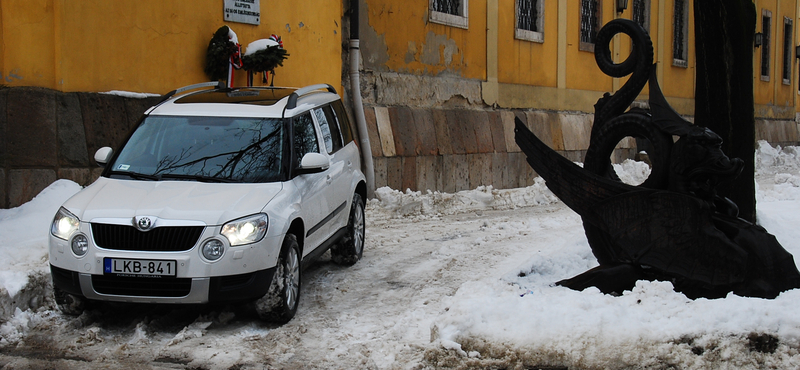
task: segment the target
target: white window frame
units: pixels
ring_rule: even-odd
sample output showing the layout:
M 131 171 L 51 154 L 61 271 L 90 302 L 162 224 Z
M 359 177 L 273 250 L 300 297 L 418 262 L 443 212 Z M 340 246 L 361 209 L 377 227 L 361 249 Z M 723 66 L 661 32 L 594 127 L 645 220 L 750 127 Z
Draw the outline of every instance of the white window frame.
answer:
M 537 13 L 536 22 L 538 30 L 534 31 L 518 28 L 520 15 L 519 12 L 519 2 L 523 0 L 515 0 L 515 37 L 516 39 L 540 43 L 544 43 L 544 20 L 545 22 L 544 13 L 544 4 L 545 0 L 531 0 L 536 2 L 536 7 Z
M 462 14 L 456 15 L 440 12 L 434 10 L 434 4 L 436 0 L 429 0 L 429 22 L 434 23 L 441 24 L 449 26 L 467 29 L 469 28 L 468 16 L 469 0 L 462 0 L 461 9 Z
M 683 12 L 682 27 L 682 34 L 683 36 L 681 40 L 674 40 L 675 33 L 673 28 L 673 43 L 679 43 L 678 42 L 682 43 L 682 48 L 683 52 L 681 58 L 675 58 L 673 53 L 673 66 L 685 68 L 688 68 L 688 56 L 689 52 L 688 48 L 689 16 L 689 0 L 684 0 L 683 4 L 684 6 Z M 675 14 L 673 14 L 673 27 L 676 27 L 675 20 Z M 673 10 L 677 9 L 678 4 L 676 1 Z M 673 44 L 673 51 L 675 45 Z

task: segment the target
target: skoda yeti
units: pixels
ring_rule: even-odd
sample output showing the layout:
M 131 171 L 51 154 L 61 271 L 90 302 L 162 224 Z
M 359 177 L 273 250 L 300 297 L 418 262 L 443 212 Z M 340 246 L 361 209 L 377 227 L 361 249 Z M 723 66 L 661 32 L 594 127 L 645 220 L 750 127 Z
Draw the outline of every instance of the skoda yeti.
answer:
M 366 187 L 353 131 L 341 100 L 330 85 L 315 85 L 299 89 L 260 87 L 230 89 L 206 83 L 175 90 L 163 102 L 149 109 L 117 152 L 106 146 L 95 153 L 95 162 L 105 167 L 100 178 L 65 202 L 55 216 L 50 231 L 49 256 L 56 303 L 64 313 L 77 315 L 94 301 L 161 303 L 185 303 L 248 302 L 263 320 L 287 323 L 297 311 L 302 268 L 330 249 L 333 262 L 350 266 L 361 258 L 364 244 Z

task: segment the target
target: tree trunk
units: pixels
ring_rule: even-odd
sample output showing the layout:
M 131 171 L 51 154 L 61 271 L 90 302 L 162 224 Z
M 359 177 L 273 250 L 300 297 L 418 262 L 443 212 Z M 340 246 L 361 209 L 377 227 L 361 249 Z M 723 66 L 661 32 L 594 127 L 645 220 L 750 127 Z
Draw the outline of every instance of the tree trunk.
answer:
M 741 158 L 745 164 L 742 174 L 730 184 L 722 184 L 719 189 L 719 194 L 728 197 L 738 205 L 740 212 L 738 216 L 755 223 L 756 211 L 754 172 L 755 130 L 753 84 L 753 43 L 756 21 L 756 11 L 752 0 L 694 0 L 695 26 L 696 66 L 695 123 L 710 129 L 723 138 L 723 150 L 729 157 Z

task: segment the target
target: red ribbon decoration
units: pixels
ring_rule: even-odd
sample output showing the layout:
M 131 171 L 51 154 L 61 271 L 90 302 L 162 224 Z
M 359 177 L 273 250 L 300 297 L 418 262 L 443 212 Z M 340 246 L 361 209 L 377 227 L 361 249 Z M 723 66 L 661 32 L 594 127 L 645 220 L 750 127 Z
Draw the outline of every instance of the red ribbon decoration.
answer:
M 229 88 L 233 88 L 234 85 L 235 69 L 239 69 L 242 68 L 241 51 L 241 45 L 237 43 L 236 45 L 236 49 L 231 55 L 229 61 L 228 76 L 228 80 L 227 80 Z
M 283 43 L 280 36 L 278 36 L 274 34 L 273 34 L 268 38 L 278 43 L 278 46 L 282 49 L 284 48 Z

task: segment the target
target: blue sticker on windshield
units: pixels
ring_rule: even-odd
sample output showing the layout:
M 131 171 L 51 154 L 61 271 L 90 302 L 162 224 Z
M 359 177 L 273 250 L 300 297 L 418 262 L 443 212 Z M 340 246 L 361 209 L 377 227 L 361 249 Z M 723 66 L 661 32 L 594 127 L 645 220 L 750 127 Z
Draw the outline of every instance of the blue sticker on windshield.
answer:
M 120 164 L 119 166 L 118 164 L 117 170 L 127 171 L 130 167 L 130 165 L 126 164 Z

